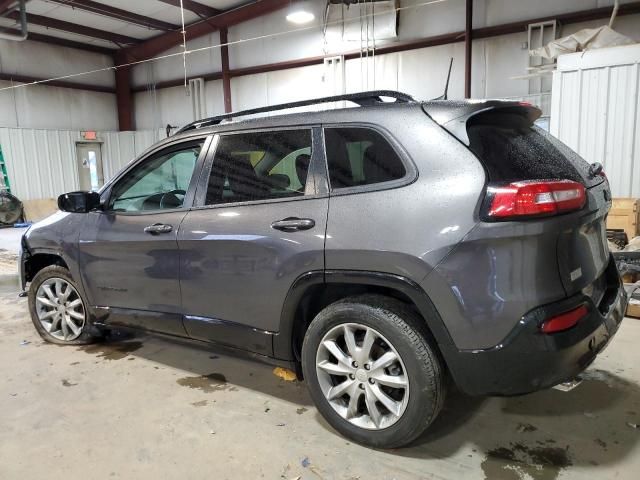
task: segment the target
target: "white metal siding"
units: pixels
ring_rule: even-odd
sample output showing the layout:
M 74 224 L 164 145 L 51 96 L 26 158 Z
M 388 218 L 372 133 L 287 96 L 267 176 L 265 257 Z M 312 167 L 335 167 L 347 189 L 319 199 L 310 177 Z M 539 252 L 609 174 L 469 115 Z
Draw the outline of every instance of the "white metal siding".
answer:
M 590 162 L 601 162 L 609 179 L 614 197 L 640 197 L 640 44 L 598 50 L 561 56 L 554 77 L 552 100 L 551 132 Z
M 62 193 L 79 189 L 79 183 L 76 165 L 76 142 L 84 142 L 79 131 L 26 129 L 22 128 L 0 128 L 0 143 L 6 163 L 12 192 L 22 200 L 54 198 Z M 116 174 L 122 167 L 164 136 L 160 131 L 139 131 L 137 132 L 98 132 L 101 148 L 104 176 L 106 181 Z

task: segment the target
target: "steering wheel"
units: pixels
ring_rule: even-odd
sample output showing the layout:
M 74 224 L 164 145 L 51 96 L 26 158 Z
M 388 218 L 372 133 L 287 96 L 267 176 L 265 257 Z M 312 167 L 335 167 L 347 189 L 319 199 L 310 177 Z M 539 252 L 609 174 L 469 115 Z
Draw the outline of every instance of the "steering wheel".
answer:
M 160 197 L 159 207 L 162 209 L 166 209 L 177 208 L 181 207 L 184 200 L 184 195 L 186 195 L 186 191 L 181 189 L 177 189 L 165 193 Z M 177 195 L 182 195 L 183 199 L 182 200 L 177 197 Z

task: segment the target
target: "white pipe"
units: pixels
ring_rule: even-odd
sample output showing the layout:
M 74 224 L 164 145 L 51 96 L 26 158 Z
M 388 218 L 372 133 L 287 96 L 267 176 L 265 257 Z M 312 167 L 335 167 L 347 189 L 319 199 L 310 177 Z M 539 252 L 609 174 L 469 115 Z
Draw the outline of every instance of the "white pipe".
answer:
M 619 8 L 619 0 L 615 0 L 614 6 L 610 20 L 609 24 L 609 28 L 611 28 L 612 30 Z
M 21 28 L 19 34 L 13 34 L 0 32 L 0 39 L 3 39 L 15 41 L 23 41 L 27 39 L 28 35 L 27 23 L 26 12 L 26 0 L 19 0 L 20 16 L 20 20 Z

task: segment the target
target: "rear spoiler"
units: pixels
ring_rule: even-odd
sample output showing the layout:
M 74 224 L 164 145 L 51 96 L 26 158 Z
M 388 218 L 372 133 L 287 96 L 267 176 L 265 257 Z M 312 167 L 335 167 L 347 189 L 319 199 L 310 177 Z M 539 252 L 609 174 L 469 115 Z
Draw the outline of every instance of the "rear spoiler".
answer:
M 518 112 L 527 117 L 532 124 L 540 117 L 542 113 L 540 109 L 526 102 L 508 101 L 499 100 L 477 101 L 470 100 L 466 101 L 449 101 L 435 100 L 422 103 L 422 107 L 427 115 L 466 145 L 469 146 L 469 140 L 467 134 L 467 122 L 473 117 L 479 114 L 495 110 L 508 109 L 517 109 Z

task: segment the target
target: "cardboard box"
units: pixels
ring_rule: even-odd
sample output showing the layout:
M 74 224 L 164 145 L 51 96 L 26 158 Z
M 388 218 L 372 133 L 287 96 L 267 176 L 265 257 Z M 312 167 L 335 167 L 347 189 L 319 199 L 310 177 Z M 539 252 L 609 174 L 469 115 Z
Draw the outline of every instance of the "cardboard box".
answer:
M 41 220 L 56 212 L 58 210 L 57 205 L 57 199 L 51 198 L 44 199 L 27 200 L 23 201 L 24 212 L 24 216 L 27 221 L 36 222 Z
M 614 198 L 612 202 L 612 207 L 607 218 L 607 229 L 623 229 L 627 234 L 629 242 L 633 238 L 639 235 L 638 228 L 639 224 L 640 204 L 640 199 L 632 198 Z

